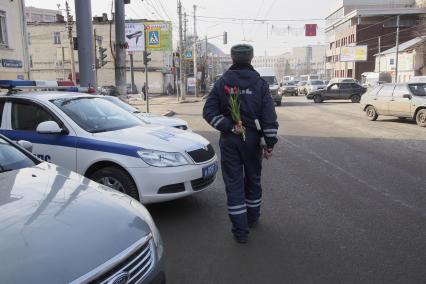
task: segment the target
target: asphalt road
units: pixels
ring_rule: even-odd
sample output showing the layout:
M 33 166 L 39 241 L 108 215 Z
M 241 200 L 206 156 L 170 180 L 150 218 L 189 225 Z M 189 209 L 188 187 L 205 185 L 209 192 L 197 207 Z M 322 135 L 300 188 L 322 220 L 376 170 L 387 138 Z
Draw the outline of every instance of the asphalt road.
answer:
M 226 207 L 224 185 L 220 174 L 215 188 L 189 198 L 148 207 L 162 234 L 165 245 L 169 283 L 394 283 L 426 283 L 426 130 L 417 126 L 412 122 L 389 118 L 380 118 L 375 122 L 367 121 L 358 104 L 343 102 L 328 102 L 321 105 L 306 101 L 304 97 L 286 98 L 282 107 L 277 108 L 280 125 L 280 141 L 276 148 L 274 159 L 264 163 L 263 185 L 264 193 L 261 221 L 258 227 L 251 231 L 249 243 L 245 245 L 236 244 L 232 238 Z M 177 116 L 186 119 L 195 130 L 211 141 L 217 151 L 219 134 L 201 119 L 202 103 L 174 105 Z

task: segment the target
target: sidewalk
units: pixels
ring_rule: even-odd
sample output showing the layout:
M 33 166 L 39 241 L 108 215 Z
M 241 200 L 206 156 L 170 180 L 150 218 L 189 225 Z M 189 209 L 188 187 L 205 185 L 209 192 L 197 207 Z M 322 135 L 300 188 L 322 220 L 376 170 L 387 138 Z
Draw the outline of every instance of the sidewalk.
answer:
M 150 113 L 161 115 L 174 116 L 174 110 L 179 104 L 190 103 L 196 103 L 202 101 L 202 97 L 187 96 L 184 101 L 178 101 L 176 96 L 158 95 L 151 95 L 149 101 Z M 147 110 L 146 103 L 140 95 L 133 95 L 126 101 L 130 104 L 135 107 L 144 112 Z

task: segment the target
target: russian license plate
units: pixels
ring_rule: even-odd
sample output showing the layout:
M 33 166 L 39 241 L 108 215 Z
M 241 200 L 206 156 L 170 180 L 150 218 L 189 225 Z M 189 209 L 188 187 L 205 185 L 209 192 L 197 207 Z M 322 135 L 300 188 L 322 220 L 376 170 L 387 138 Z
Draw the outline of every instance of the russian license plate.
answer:
M 203 168 L 203 170 L 202 168 L 203 178 L 208 178 L 213 176 L 217 173 L 218 169 L 218 163 L 215 163 Z

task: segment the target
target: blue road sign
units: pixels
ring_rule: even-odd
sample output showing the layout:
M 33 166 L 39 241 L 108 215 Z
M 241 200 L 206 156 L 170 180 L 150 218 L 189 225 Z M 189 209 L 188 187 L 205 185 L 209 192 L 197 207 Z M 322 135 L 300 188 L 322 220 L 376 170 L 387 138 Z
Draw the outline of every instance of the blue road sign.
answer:
M 160 45 L 159 31 L 158 30 L 148 31 L 148 46 L 151 47 L 159 47 Z
M 193 51 L 186 51 L 185 54 L 185 59 L 188 60 L 192 60 L 193 58 Z

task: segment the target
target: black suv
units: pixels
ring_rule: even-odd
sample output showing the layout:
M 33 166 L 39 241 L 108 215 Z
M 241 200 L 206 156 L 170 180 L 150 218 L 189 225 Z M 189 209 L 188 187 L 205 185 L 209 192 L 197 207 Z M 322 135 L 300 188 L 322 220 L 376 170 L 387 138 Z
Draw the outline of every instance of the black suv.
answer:
M 360 85 L 356 83 L 352 82 L 344 82 L 340 83 L 333 83 L 328 85 L 326 89 L 318 90 L 311 92 L 307 95 L 307 99 L 312 99 L 316 103 L 320 103 L 326 100 L 350 100 L 354 103 L 359 103 L 361 99 L 361 96 L 365 93 L 367 89 Z

